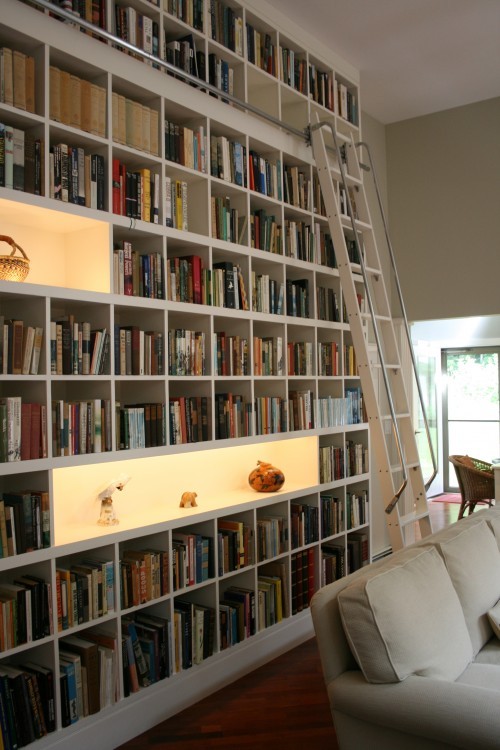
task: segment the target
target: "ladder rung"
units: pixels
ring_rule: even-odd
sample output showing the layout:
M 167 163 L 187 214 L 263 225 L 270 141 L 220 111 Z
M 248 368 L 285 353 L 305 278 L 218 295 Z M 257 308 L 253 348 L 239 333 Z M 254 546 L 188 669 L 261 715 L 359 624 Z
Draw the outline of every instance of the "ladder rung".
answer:
M 371 225 L 358 219 L 355 219 L 355 226 L 360 229 L 367 231 L 371 230 Z M 348 215 L 342 214 L 341 218 L 343 227 L 347 229 L 351 229 L 352 227 L 351 222 Z
M 426 510 L 421 512 L 414 511 L 410 513 L 403 516 L 400 516 L 399 521 L 400 526 L 404 527 L 416 522 L 420 520 L 425 518 L 429 518 L 429 512 L 430 511 Z
M 397 370 L 398 372 L 401 368 L 401 366 L 399 363 L 393 364 L 387 364 L 387 362 L 385 366 L 387 371 L 393 370 Z M 381 364 L 378 362 L 372 364 L 373 369 L 381 369 Z
M 347 184 L 350 185 L 361 186 L 363 181 L 345 172 L 345 179 Z M 335 166 L 329 168 L 334 179 L 339 181 L 343 178 L 339 168 Z

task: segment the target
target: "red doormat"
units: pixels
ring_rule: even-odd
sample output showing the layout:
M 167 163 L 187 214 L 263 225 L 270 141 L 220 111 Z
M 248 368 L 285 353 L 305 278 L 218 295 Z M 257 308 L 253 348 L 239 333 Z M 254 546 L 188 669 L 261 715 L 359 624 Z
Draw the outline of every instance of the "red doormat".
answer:
M 429 498 L 429 501 L 435 502 L 452 503 L 457 504 L 461 504 L 462 500 L 460 493 L 443 493 L 445 494 L 438 495 L 434 497 Z M 477 505 L 481 504 L 489 504 L 485 501 L 478 501 Z
M 429 498 L 430 501 L 435 502 L 453 503 L 460 504 L 462 500 L 460 493 L 445 493 Z

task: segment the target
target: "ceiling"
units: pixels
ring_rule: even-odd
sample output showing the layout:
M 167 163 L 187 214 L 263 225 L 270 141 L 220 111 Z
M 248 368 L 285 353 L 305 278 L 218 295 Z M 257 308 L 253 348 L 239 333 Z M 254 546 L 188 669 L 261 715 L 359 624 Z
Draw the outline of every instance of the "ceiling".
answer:
M 301 26 L 360 71 L 362 109 L 381 122 L 386 124 L 500 96 L 500 0 L 308 0 L 272 0 L 273 7 Z

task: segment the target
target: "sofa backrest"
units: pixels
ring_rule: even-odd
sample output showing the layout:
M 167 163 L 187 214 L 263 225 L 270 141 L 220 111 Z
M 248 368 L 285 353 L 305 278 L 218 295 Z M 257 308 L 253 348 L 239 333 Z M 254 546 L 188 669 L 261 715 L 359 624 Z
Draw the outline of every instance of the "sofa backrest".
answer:
M 321 589 L 314 596 L 311 603 L 311 611 L 325 678 L 326 684 L 346 670 L 360 669 L 344 631 L 339 604 L 341 593 L 351 586 L 361 586 L 361 579 L 373 578 L 401 564 L 407 564 L 417 550 L 435 548 L 444 559 L 446 554 L 451 561 L 452 550 L 458 548 L 459 542 L 454 545 L 450 542 L 466 530 L 482 523 L 483 527 L 478 536 L 487 532 L 491 532 L 500 548 L 500 506 L 477 512 L 407 548 L 402 550 Z M 484 616 L 486 603 L 493 597 L 500 598 L 500 575 L 496 576 L 498 595 L 490 584 L 491 579 L 488 575 L 488 584 L 477 600 L 472 601 L 473 608 L 465 617 L 462 606 L 458 615 L 441 624 L 446 629 L 457 627 L 462 650 L 462 655 L 448 654 L 450 661 L 440 665 L 450 675 L 462 666 L 463 660 L 468 661 L 477 650 L 479 644 L 491 637 L 492 631 Z M 389 657 L 384 666 L 394 670 L 394 675 L 405 675 L 405 669 L 416 667 L 411 661 L 394 662 Z M 385 605 L 397 614 L 399 605 L 391 597 Z M 489 564 L 495 559 L 494 545 L 487 544 Z M 401 641 L 411 646 L 411 633 Z M 459 587 L 458 598 L 465 595 L 466 588 Z M 460 573 L 467 572 L 467 565 L 464 560 L 463 569 L 457 568 Z M 474 541 L 474 534 L 470 534 L 462 540 Z M 442 568 L 433 561 L 441 579 Z M 429 668 L 421 663 L 416 665 L 417 670 Z M 473 566 L 481 571 L 478 558 Z M 447 617 L 457 612 L 452 607 Z M 464 623 L 469 637 L 464 636 Z M 376 585 L 371 584 L 373 596 Z M 484 529 L 484 522 L 488 523 L 488 529 Z M 378 585 L 382 592 L 381 578 Z M 482 612 L 476 612 L 478 605 Z M 355 653 L 359 660 L 361 653 Z M 380 642 L 380 632 L 376 635 Z M 460 582 L 460 576 L 454 582 Z M 457 600 L 450 594 L 451 599 Z

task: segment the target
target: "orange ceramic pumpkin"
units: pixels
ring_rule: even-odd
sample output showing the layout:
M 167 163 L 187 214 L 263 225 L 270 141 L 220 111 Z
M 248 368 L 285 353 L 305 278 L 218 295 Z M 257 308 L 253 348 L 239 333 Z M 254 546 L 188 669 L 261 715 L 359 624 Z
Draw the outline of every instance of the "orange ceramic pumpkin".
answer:
M 283 472 L 279 469 L 266 462 L 258 461 L 258 466 L 250 474 L 248 480 L 251 487 L 258 492 L 274 492 L 278 490 L 283 486 L 285 479 Z

